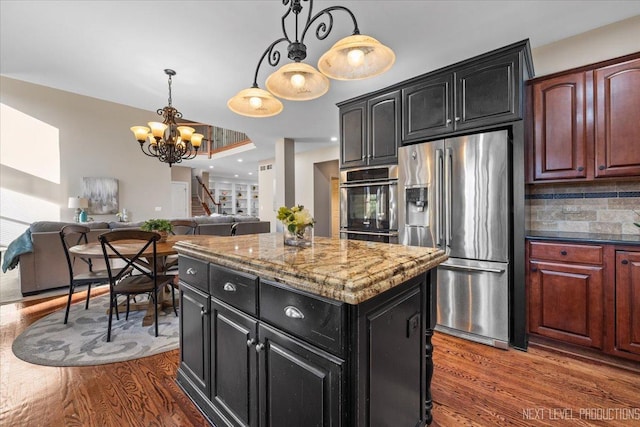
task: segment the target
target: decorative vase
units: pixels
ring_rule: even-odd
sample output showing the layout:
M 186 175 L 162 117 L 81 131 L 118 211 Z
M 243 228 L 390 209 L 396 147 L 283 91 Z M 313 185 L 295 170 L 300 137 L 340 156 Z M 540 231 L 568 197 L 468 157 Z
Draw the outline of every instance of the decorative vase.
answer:
M 285 227 L 284 234 L 284 244 L 289 246 L 306 247 L 311 246 L 313 242 L 313 227 L 309 226 L 305 226 L 304 228 L 295 232 L 291 232 Z
M 160 240 L 159 238 L 158 242 L 165 242 L 167 241 L 168 233 L 167 231 L 156 231 L 160 236 Z

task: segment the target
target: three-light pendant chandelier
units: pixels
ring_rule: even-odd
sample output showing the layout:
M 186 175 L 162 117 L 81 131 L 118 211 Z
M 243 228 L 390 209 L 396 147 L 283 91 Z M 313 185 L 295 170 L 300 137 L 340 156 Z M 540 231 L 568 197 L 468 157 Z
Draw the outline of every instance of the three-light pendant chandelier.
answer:
M 313 15 L 313 0 L 302 0 L 308 3 L 308 12 L 304 26 L 299 33 L 299 15 L 303 8 L 300 0 L 282 0 L 287 9 L 282 18 L 283 36 L 272 42 L 263 53 L 258 62 L 254 75 L 253 86 L 241 91 L 228 101 L 227 105 L 233 112 L 250 117 L 269 117 L 279 114 L 283 109 L 283 104 L 278 98 L 297 101 L 311 100 L 324 95 L 329 89 L 329 77 L 338 80 L 361 80 L 384 73 L 395 63 L 395 55 L 393 51 L 372 37 L 360 34 L 355 16 L 350 10 L 342 6 L 331 6 Z M 340 40 L 328 51 L 321 56 L 318 62 L 319 71 L 312 66 L 303 62 L 307 55 L 304 40 L 310 28 L 318 21 L 315 33 L 318 40 L 324 40 L 333 30 L 333 11 L 345 11 L 351 18 L 354 25 L 353 34 Z M 288 58 L 295 62 L 283 65 L 266 79 L 266 90 L 259 88 L 257 82 L 259 69 L 266 57 L 271 66 L 276 67 L 279 63 L 281 55 L 276 46 L 283 42 L 287 43 Z M 284 21 L 292 12 L 295 18 L 295 39 L 290 38 Z

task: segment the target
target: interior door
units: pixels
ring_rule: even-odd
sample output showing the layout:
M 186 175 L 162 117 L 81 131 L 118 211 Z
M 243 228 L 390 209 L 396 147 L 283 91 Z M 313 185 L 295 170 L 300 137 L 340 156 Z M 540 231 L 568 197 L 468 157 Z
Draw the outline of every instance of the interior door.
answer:
M 190 217 L 188 206 L 188 190 L 186 182 L 181 182 L 171 181 L 171 194 L 172 210 L 171 216 L 174 218 L 186 218 Z

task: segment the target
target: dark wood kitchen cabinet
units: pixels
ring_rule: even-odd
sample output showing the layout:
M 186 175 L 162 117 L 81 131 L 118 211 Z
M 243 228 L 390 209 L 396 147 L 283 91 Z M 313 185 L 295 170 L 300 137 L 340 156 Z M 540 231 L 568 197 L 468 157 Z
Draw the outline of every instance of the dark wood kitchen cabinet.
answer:
M 530 81 L 532 97 L 530 96 L 532 120 L 528 121 L 531 129 L 527 143 L 528 168 L 527 182 L 580 181 L 608 178 L 640 178 L 640 150 L 636 150 L 638 143 L 637 136 L 640 132 L 640 53 L 628 56 L 543 77 Z
M 422 273 L 397 286 L 356 305 L 325 298 L 256 276 L 185 256 L 180 254 L 180 282 L 181 362 L 178 369 L 177 382 L 208 419 L 217 427 L 230 426 L 322 426 L 423 425 L 431 422 L 430 382 L 432 371 L 427 335 L 435 325 L 434 301 L 430 291 L 435 273 Z
M 554 240 L 550 241 L 529 239 L 527 246 L 527 262 L 529 267 L 527 275 L 528 324 L 531 338 L 544 337 L 546 345 L 573 346 L 577 355 L 586 350 L 589 356 L 605 358 L 615 356 L 617 360 L 628 360 L 640 362 L 640 245 L 608 244 Z
M 534 157 L 533 180 L 588 178 L 594 174 L 587 157 L 588 151 L 588 141 L 586 100 L 587 76 L 586 72 L 578 72 L 539 81 L 533 84 L 533 112 L 534 138 L 532 142 Z M 590 74 L 587 79 L 591 81 Z
M 616 312 L 615 317 L 615 348 L 616 352 L 630 353 L 640 357 L 640 251 L 616 251 L 615 268 L 616 268 L 615 291 Z
M 579 345 L 601 349 L 603 345 L 604 307 L 603 268 L 603 247 L 593 245 L 575 245 L 538 242 L 529 242 L 529 279 L 529 328 L 532 333 Z
M 625 177 L 640 176 L 640 57 L 617 64 L 597 68 L 594 72 L 595 95 L 594 99 L 595 129 L 595 177 Z
M 341 152 L 341 168 L 360 166 L 387 165 L 397 164 L 397 153 L 400 136 L 400 91 L 393 91 L 351 104 L 340 106 Z
M 519 50 L 507 54 L 493 55 L 475 59 L 444 73 L 429 75 L 417 82 L 402 89 L 403 122 L 402 143 L 404 144 L 450 133 L 522 119 L 521 94 L 522 90 L 521 65 L 522 58 Z

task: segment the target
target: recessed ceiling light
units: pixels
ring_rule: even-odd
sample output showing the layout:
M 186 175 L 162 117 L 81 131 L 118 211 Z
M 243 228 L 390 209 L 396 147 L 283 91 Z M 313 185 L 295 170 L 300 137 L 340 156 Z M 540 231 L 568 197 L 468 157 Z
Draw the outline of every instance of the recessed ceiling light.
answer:
M 331 141 L 336 141 L 339 139 L 336 137 L 331 137 Z
M 238 162 L 242 162 L 244 160 L 242 158 L 238 158 L 237 160 Z
M 253 173 L 251 172 L 247 173 L 250 175 L 253 175 Z
M 238 177 L 239 175 L 238 174 L 234 174 L 234 177 Z
M 209 168 L 212 169 L 215 167 L 212 165 L 210 165 Z

